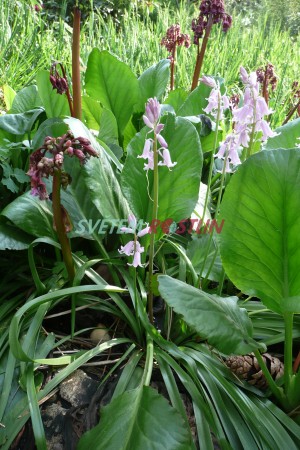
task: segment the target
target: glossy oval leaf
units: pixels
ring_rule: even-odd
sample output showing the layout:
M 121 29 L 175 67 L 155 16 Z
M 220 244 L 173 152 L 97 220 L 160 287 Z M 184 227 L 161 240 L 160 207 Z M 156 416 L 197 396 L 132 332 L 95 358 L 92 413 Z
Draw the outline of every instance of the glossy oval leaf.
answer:
M 6 114 L 0 117 L 0 129 L 5 131 L 14 135 L 23 135 L 30 132 L 35 122 L 41 113 L 45 112 L 43 108 L 37 108 L 23 113 L 11 114 Z
M 19 228 L 27 233 L 36 237 L 49 237 L 56 240 L 56 234 L 53 228 L 53 219 L 52 212 L 49 206 L 49 201 L 39 199 L 38 197 L 34 196 L 29 192 L 28 192 L 17 198 L 7 206 L 4 209 L 1 214 L 9 219 Z
M 36 77 L 38 89 L 38 93 L 46 112 L 48 118 L 58 117 L 68 115 L 70 115 L 70 111 L 66 95 L 62 95 L 58 94 L 56 90 L 54 90 L 50 82 L 50 76 L 49 71 L 42 70 L 37 73 Z
M 22 113 L 35 108 L 43 106 L 41 100 L 38 94 L 37 85 L 31 85 L 33 86 L 28 86 L 19 91 L 14 98 L 11 108 L 10 113 Z
M 160 102 L 170 80 L 170 59 L 163 59 L 156 64 L 147 69 L 138 79 L 139 85 L 141 92 L 141 105 L 144 111 L 145 104 L 149 98 L 153 98 L 156 97 Z
M 181 416 L 175 408 L 171 407 L 166 399 L 152 388 L 146 386 L 142 386 L 134 390 L 127 391 L 113 400 L 109 405 L 105 406 L 101 412 L 101 419 L 99 424 L 80 439 L 77 449 L 82 450 L 89 448 L 97 450 L 191 450 L 194 448 L 192 443 L 190 434 Z
M 100 52 L 97 48 L 94 48 L 89 56 L 85 78 L 85 88 L 88 95 L 96 100 L 100 101 L 103 106 L 113 112 L 117 120 L 120 133 L 123 132 L 133 112 L 135 104 L 139 102 L 140 98 L 140 93 L 137 79 L 129 67 L 107 51 Z
M 300 312 L 300 273 L 299 269 L 300 253 L 300 195 L 300 151 L 296 149 L 290 150 L 274 150 L 261 152 L 248 159 L 237 171 L 226 190 L 221 207 L 221 218 L 225 220 L 222 232 L 219 236 L 221 256 L 226 273 L 236 286 L 246 294 L 260 298 L 267 307 L 276 312 L 281 313 L 292 308 L 294 312 Z
M 174 309 L 174 311 L 183 316 L 184 320 L 198 333 L 200 337 L 206 340 L 224 354 L 246 354 L 258 348 L 265 349 L 265 346 L 254 341 L 252 337 L 252 325 L 246 310 L 239 307 L 237 303 L 238 297 L 229 297 L 223 298 L 216 295 L 212 295 L 191 286 L 183 282 L 165 275 L 158 276 L 159 290 L 166 303 Z
M 30 236 L 23 232 L 19 229 L 15 227 L 5 223 L 0 223 L 0 250 L 22 250 L 27 249 L 32 240 Z
M 199 137 L 195 128 L 187 119 L 177 118 L 169 114 L 162 134 L 167 142 L 172 161 L 178 164 L 170 170 L 163 166 L 159 166 L 159 208 L 158 217 L 162 221 L 170 218 L 177 222 L 190 216 L 193 211 L 198 199 L 202 165 L 202 155 Z M 152 219 L 153 177 L 153 171 L 149 170 L 148 175 L 144 169 L 144 159 L 137 157 L 142 154 L 148 128 L 144 128 L 130 143 L 127 149 L 128 154 L 122 174 L 122 187 L 131 208 L 137 217 L 150 223 Z
M 101 215 L 97 219 L 103 217 L 110 221 L 127 218 L 129 213 L 128 204 L 122 192 L 116 170 L 114 166 L 114 159 L 107 154 L 104 147 L 102 147 L 81 121 L 74 118 L 68 118 L 64 121 L 69 127 L 75 137 L 84 137 L 90 140 L 92 146 L 98 153 L 98 158 L 94 157 L 90 158 L 87 163 L 80 168 L 80 175 L 77 167 L 75 176 L 78 184 L 75 183 L 73 188 L 77 192 L 76 196 L 79 202 L 86 206 L 90 199 Z M 85 189 L 88 188 L 88 195 Z M 85 200 L 85 196 L 90 198 Z
M 300 117 L 276 129 L 277 136 L 268 139 L 264 147 L 264 149 L 268 150 L 272 150 L 281 148 L 286 149 L 290 149 L 295 148 L 297 144 L 300 144 Z

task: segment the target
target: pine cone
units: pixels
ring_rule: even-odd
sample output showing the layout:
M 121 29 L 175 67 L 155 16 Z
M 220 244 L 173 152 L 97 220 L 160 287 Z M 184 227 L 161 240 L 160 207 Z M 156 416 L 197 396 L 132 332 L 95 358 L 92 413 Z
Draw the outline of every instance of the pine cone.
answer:
M 267 381 L 261 370 L 257 360 L 253 353 L 247 355 L 241 356 L 232 356 L 227 358 L 225 362 L 232 372 L 236 374 L 239 378 L 261 389 L 266 389 L 268 385 Z M 267 353 L 261 355 L 273 379 L 276 380 L 283 376 L 284 370 L 284 366 L 282 362 L 277 358 Z

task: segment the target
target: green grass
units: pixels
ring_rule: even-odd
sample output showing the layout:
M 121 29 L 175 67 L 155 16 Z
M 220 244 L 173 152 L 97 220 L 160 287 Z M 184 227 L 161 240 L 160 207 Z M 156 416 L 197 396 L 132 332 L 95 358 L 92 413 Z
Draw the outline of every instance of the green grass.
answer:
M 206 55 L 202 73 L 218 75 L 225 78 L 228 88 L 233 87 L 239 79 L 239 68 L 241 64 L 249 70 L 254 70 L 268 61 L 274 63 L 279 80 L 279 85 L 276 96 L 270 104 L 279 108 L 273 123 L 281 123 L 285 114 L 281 107 L 293 81 L 298 79 L 298 62 L 300 58 L 300 38 L 292 40 L 288 31 L 282 31 L 278 22 L 271 23 L 267 13 L 264 16 L 260 15 L 256 23 L 251 25 L 246 25 L 247 18 L 240 15 L 234 16 L 232 28 L 225 34 L 217 26 L 211 36 Z M 3 0 L 0 9 L 0 25 L 2 30 L 6 30 L 0 37 L 0 86 L 8 84 L 16 90 L 33 82 L 37 70 L 44 68 L 48 68 L 53 60 L 64 61 L 70 68 L 71 48 L 71 29 L 61 20 L 47 26 L 39 15 L 25 2 L 19 1 L 18 6 L 13 9 L 10 2 Z M 198 14 L 194 4 L 176 9 L 159 7 L 156 11 L 156 20 L 150 18 L 146 11 L 143 18 L 135 12 L 126 11 L 118 26 L 112 19 L 105 20 L 97 13 L 92 14 L 83 27 L 81 52 L 83 69 L 86 65 L 89 53 L 93 47 L 108 50 L 128 64 L 137 75 L 141 74 L 145 69 L 159 60 L 168 56 L 167 51 L 160 46 L 160 41 L 169 26 L 174 23 L 180 23 L 183 32 L 189 33 L 191 20 Z M 195 45 L 189 49 L 179 48 L 176 78 L 176 86 L 190 87 L 196 52 Z

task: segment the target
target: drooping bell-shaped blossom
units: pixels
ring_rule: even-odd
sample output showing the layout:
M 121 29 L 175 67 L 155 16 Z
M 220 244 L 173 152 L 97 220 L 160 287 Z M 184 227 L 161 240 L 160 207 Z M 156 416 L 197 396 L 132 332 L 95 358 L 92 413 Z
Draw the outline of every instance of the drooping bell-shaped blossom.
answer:
M 229 98 L 225 95 L 221 95 L 219 83 L 211 77 L 207 76 L 204 76 L 199 80 L 208 86 L 212 88 L 212 89 L 208 98 L 207 97 L 208 103 L 207 107 L 203 111 L 208 114 L 211 114 L 216 119 L 219 115 L 219 120 L 224 118 L 224 111 L 229 108 L 230 104 Z
M 136 233 L 137 229 L 137 221 L 135 216 L 133 215 L 135 214 L 129 214 L 128 219 L 128 221 L 129 227 L 121 227 L 120 230 L 125 233 L 136 234 L 136 235 L 137 237 L 141 237 L 150 232 L 150 227 L 148 226 L 142 230 L 141 230 L 137 233 Z
M 132 264 L 128 264 L 129 266 L 138 267 L 138 266 L 143 267 L 142 263 L 141 262 L 141 255 L 144 251 L 144 247 L 141 247 L 140 243 L 137 241 L 136 240 L 135 245 L 133 257 L 133 262 Z
M 164 148 L 162 152 L 162 155 L 163 161 L 161 161 L 157 164 L 160 166 L 165 166 L 169 168 L 170 169 L 174 167 L 177 163 L 178 162 L 172 162 L 169 150 L 166 148 Z
M 259 83 L 257 80 L 257 73 L 255 72 L 248 74 L 245 68 L 241 66 L 240 70 L 241 78 L 245 86 L 244 103 L 242 107 L 233 110 L 233 119 L 236 123 L 235 128 L 236 132 L 241 134 L 238 142 L 247 148 L 251 140 L 250 135 L 254 132 L 261 132 L 262 134 L 261 140 L 265 142 L 268 138 L 277 135 L 271 129 L 264 117 L 270 115 L 273 111 L 268 106 L 264 97 L 259 95 Z
M 165 166 L 170 169 L 177 164 L 172 162 L 170 153 L 168 149 L 168 144 L 163 136 L 160 134 L 164 127 L 164 125 L 159 122 L 161 110 L 161 107 L 159 103 L 156 98 L 150 98 L 147 103 L 145 113 L 143 117 L 144 122 L 151 130 L 154 134 L 154 139 L 150 138 L 146 139 L 143 150 L 142 154 L 137 157 L 144 159 L 149 161 L 144 164 L 144 170 L 154 170 L 154 140 L 156 136 L 157 142 L 161 147 L 156 150 L 158 154 L 163 160 L 158 162 L 158 166 Z
M 227 136 L 225 140 L 220 145 L 219 150 L 215 157 L 221 159 L 226 160 L 226 164 L 225 171 L 228 172 L 232 172 L 230 167 L 239 165 L 241 162 L 238 154 L 240 147 L 238 137 L 238 135 L 234 132 Z
M 150 232 L 150 227 L 148 226 L 138 232 L 137 232 L 137 222 L 136 218 L 133 214 L 129 214 L 128 219 L 129 227 L 122 227 L 119 229 L 125 233 L 134 234 L 135 238 L 133 241 L 129 241 L 125 246 L 121 246 L 121 248 L 119 251 L 120 254 L 124 254 L 127 256 L 133 256 L 133 263 L 128 265 L 135 267 L 144 267 L 141 263 L 141 255 L 144 251 L 144 247 L 141 246 L 137 239 L 144 236 Z

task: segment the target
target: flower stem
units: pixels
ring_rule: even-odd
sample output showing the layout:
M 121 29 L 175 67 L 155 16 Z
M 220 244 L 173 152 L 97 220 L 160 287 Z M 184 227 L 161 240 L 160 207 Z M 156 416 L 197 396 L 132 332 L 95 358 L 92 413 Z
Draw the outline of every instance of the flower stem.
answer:
M 286 124 L 291 118 L 296 111 L 297 111 L 300 106 L 300 99 L 299 102 L 293 107 L 291 109 L 287 115 L 286 118 L 282 124 L 282 126 Z
M 204 37 L 203 38 L 202 44 L 200 52 L 198 52 L 195 68 L 193 78 L 191 90 L 192 91 L 197 87 L 200 74 L 203 63 L 205 53 L 208 41 L 209 36 L 213 25 L 212 15 L 210 15 L 207 25 Z
M 284 396 L 281 388 L 278 387 L 272 377 L 259 351 L 260 350 L 254 350 L 254 352 L 255 356 L 266 379 L 269 387 L 273 394 L 282 405 L 284 402 Z
M 285 330 L 284 353 L 284 384 L 285 392 L 287 392 L 289 387 L 290 382 L 293 374 L 293 357 L 292 353 L 293 345 L 293 313 L 284 313 Z
M 54 222 L 59 241 L 61 245 L 62 255 L 63 253 L 63 259 L 65 263 L 69 278 L 72 283 L 75 273 L 74 265 L 71 250 L 69 239 L 68 239 L 63 221 L 61 205 L 60 193 L 61 185 L 61 170 L 57 168 L 54 168 L 53 178 L 52 201 Z
M 146 360 L 144 370 L 143 381 L 143 385 L 145 386 L 149 386 L 151 380 L 153 365 L 153 356 L 154 350 L 152 337 L 151 339 L 149 335 L 147 335 L 147 345 Z
M 66 94 L 69 106 L 70 111 L 70 115 L 73 117 L 74 117 L 73 102 L 70 92 L 69 86 L 69 82 L 68 85 L 68 87 L 66 91 Z M 63 65 L 61 63 L 60 65 L 61 68 L 63 75 L 66 81 L 67 78 L 65 69 Z
M 300 350 L 294 362 L 293 368 L 293 372 L 295 373 L 297 372 L 300 365 Z
M 158 163 L 158 159 L 157 140 L 156 133 L 154 133 L 153 147 L 154 159 L 153 182 L 153 204 L 152 217 L 152 221 L 157 219 L 158 213 L 158 190 L 159 186 Z M 154 259 L 154 252 L 155 234 L 153 231 L 150 236 L 149 259 L 149 282 L 148 305 L 148 310 L 150 322 L 153 324 L 153 296 L 152 287 Z
M 175 42 L 172 52 L 171 68 L 170 75 L 170 89 L 171 91 L 174 90 L 175 80 L 175 73 L 176 55 L 176 44 Z
M 73 96 L 73 116 L 81 120 L 81 94 L 80 71 L 80 19 L 81 15 L 79 7 L 75 7 L 74 10 L 73 36 L 72 49 L 72 74 Z
M 254 98 L 254 94 L 253 96 L 253 122 L 251 131 L 251 135 L 249 145 L 246 152 L 246 159 L 251 156 L 252 152 L 252 148 L 254 143 L 255 138 L 256 118 L 256 101 Z

